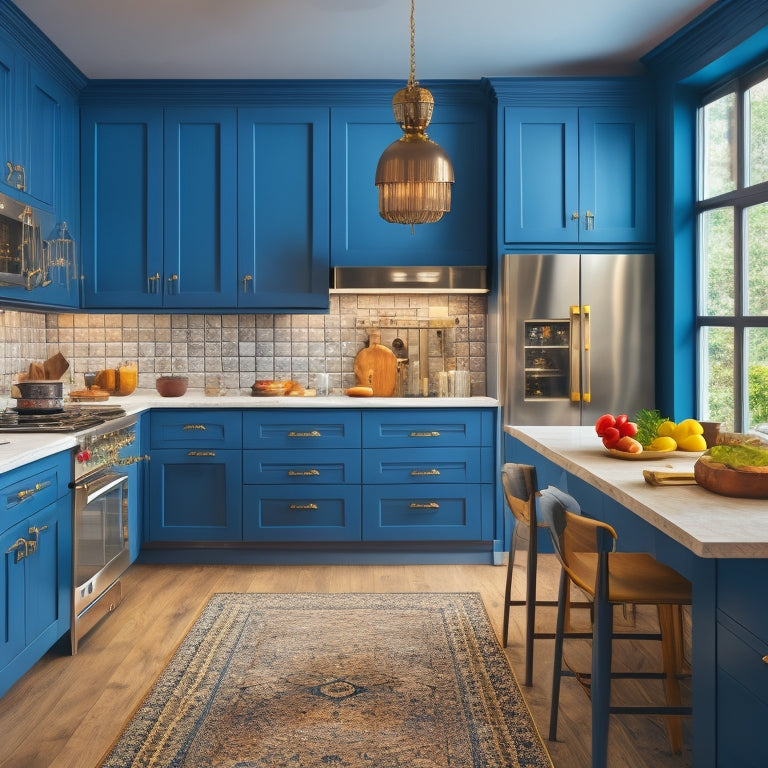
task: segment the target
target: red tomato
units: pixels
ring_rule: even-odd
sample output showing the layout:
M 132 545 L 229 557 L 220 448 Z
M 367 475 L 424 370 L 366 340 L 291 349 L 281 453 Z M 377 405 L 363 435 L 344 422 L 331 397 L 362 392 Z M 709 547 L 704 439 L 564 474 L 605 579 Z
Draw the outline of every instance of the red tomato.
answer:
M 621 437 L 619 430 L 615 427 L 611 426 L 606 428 L 602 437 L 603 444 L 607 448 L 615 448 Z
M 622 437 L 624 436 L 635 437 L 637 433 L 637 425 L 635 422 L 627 421 L 622 424 L 618 427 Z
M 627 414 L 619 414 L 616 418 L 616 422 L 615 426 L 620 429 L 622 425 L 628 423 L 628 418 Z
M 602 438 L 605 434 L 605 430 L 610 427 L 614 427 L 616 423 L 616 420 L 612 414 L 604 414 L 596 420 L 595 427 L 596 433 Z

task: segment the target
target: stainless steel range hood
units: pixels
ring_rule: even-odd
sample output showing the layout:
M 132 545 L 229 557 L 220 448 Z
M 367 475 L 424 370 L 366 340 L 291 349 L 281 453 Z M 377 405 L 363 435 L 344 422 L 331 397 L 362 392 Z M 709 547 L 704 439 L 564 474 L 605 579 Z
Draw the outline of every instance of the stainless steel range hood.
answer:
M 330 280 L 330 293 L 462 293 L 488 293 L 485 267 L 417 267 L 408 267 L 337 267 L 331 269 Z

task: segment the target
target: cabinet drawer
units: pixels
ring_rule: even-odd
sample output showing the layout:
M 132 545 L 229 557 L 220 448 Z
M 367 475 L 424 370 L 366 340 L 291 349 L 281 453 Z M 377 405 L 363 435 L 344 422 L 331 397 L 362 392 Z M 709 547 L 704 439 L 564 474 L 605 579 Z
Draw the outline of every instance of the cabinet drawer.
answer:
M 196 410 L 177 411 L 152 411 L 150 421 L 151 448 L 193 448 L 198 447 L 239 449 L 242 444 L 242 419 L 240 411 L 208 410 Z
M 470 447 L 463 448 L 403 449 L 369 449 L 364 452 L 363 465 L 363 483 L 370 484 L 396 483 L 401 484 L 432 483 L 475 483 L 484 482 L 481 478 L 484 464 L 481 447 Z
M 245 450 L 243 458 L 244 484 L 278 484 L 287 486 L 329 484 L 359 484 L 361 480 L 361 457 L 359 449 L 343 449 L 332 451 L 322 451 L 307 449 L 282 451 L 266 450 Z
M 717 602 L 718 609 L 726 614 L 758 637 L 768 641 L 768 613 L 765 609 L 765 586 L 768 582 L 768 559 L 724 559 L 718 561 Z
M 359 486 L 344 487 L 326 486 L 305 487 L 296 489 L 277 486 L 245 486 L 244 494 L 243 537 L 245 541 L 352 541 L 361 539 L 361 511 Z
M 363 539 L 368 540 L 480 540 L 482 536 L 482 490 L 485 486 L 437 485 L 429 488 L 414 486 L 410 487 L 373 485 L 363 488 L 363 508 L 365 512 L 363 523 Z
M 489 412 L 443 409 L 415 409 L 399 411 L 363 411 L 363 448 L 386 448 L 460 446 L 492 444 L 492 418 Z
M 750 691 L 768 707 L 768 663 L 762 659 L 768 657 L 768 640 L 759 639 L 719 613 L 717 628 L 717 668 L 725 672 Z
M 72 475 L 71 454 L 66 451 L 5 473 L 0 480 L 0 532 L 69 493 L 68 484 Z
M 262 449 L 305 449 L 360 448 L 360 413 L 349 410 L 302 409 L 283 409 L 271 411 L 253 411 L 244 413 L 244 447 Z

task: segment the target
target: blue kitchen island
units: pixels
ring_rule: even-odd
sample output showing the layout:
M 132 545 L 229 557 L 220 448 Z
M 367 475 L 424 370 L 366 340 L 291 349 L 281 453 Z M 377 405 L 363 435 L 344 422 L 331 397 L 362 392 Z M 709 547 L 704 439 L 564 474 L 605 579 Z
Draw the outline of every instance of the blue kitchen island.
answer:
M 587 513 L 614 526 L 618 534 L 618 549 L 649 552 L 682 573 L 693 582 L 692 628 L 693 762 L 696 768 L 762 766 L 768 764 L 768 741 L 765 735 L 768 712 L 768 501 L 733 498 L 717 495 L 697 485 L 653 487 L 645 482 L 642 469 L 691 472 L 698 454 L 670 456 L 659 460 L 620 460 L 606 453 L 592 427 L 505 427 L 505 461 L 533 464 L 537 469 L 539 486 L 555 485 L 575 496 Z

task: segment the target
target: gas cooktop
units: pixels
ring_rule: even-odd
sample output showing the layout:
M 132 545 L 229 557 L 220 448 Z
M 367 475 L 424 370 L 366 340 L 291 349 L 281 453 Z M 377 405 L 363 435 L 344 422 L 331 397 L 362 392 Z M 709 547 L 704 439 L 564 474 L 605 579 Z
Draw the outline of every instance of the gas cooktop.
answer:
M 63 410 L 51 413 L 22 413 L 13 408 L 9 408 L 0 413 L 0 432 L 74 432 L 100 425 L 106 422 L 126 415 L 124 409 L 119 406 L 66 406 Z

